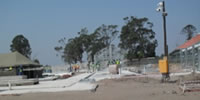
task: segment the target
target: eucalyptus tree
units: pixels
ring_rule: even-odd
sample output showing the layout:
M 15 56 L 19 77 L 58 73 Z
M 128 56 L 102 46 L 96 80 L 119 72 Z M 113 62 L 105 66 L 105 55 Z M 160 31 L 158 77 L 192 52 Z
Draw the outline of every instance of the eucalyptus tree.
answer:
M 124 18 L 125 24 L 122 28 L 121 30 L 120 39 L 119 47 L 122 49 L 126 50 L 127 52 L 125 56 L 126 58 L 130 60 L 135 59 L 140 59 L 146 57 L 153 57 L 156 55 L 155 50 L 157 46 L 157 41 L 155 38 L 155 33 L 152 28 L 153 27 L 153 23 L 149 22 L 148 18 L 139 18 L 132 16 L 130 17 L 126 17 Z
M 190 24 L 186 25 L 181 31 L 181 34 L 183 34 L 187 35 L 187 40 L 190 40 L 196 32 L 196 27 Z
M 14 37 L 12 41 L 12 44 L 10 46 L 10 50 L 13 52 L 17 51 L 28 58 L 30 58 L 32 52 L 31 49 L 29 42 L 29 40 L 22 35 L 18 35 Z

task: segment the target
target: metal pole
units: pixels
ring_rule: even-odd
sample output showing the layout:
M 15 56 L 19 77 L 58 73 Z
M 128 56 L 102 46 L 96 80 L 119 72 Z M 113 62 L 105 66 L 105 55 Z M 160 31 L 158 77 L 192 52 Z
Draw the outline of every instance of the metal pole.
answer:
M 167 41 L 167 37 L 166 33 L 167 35 L 166 30 L 166 19 L 167 13 L 165 11 L 165 3 L 166 2 L 162 1 L 163 7 L 162 11 L 163 9 L 162 13 L 163 19 L 163 23 L 164 37 L 164 54 L 167 59 L 167 62 L 168 66 L 167 64 L 168 69 L 167 67 L 168 71 L 167 73 L 163 73 L 163 77 L 164 81 L 168 81 L 170 77 L 169 74 L 169 69 L 168 56 L 168 48 Z
M 110 61 L 113 60 L 112 55 L 112 47 L 110 43 L 109 48 L 109 55 Z
M 165 11 L 165 2 L 163 0 L 163 15 L 162 13 L 163 18 L 163 22 L 164 36 L 164 54 L 167 58 L 168 57 L 168 53 L 167 42 L 166 29 L 166 19 L 167 13 Z
M 195 54 L 196 50 L 195 52 L 195 48 L 196 47 L 192 46 L 192 59 L 193 71 L 193 75 L 195 72 L 195 58 L 196 58 Z
M 198 61 L 197 59 L 198 65 L 197 71 L 198 70 L 200 70 L 200 56 L 199 52 L 200 54 L 199 50 L 199 46 L 197 50 L 198 50 L 197 56 L 198 54 Z

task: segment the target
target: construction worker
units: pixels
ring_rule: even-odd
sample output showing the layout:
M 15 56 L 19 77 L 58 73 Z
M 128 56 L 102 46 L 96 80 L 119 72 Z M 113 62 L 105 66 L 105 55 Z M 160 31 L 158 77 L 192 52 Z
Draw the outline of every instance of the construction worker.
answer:
M 120 63 L 120 61 L 118 60 L 116 60 L 116 64 L 119 65 Z
M 117 64 L 119 74 L 121 74 L 121 70 L 120 61 L 119 59 L 117 60 L 116 61 L 116 66 Z
M 76 65 L 76 69 L 79 73 L 80 66 L 78 65 Z
M 9 69 L 10 72 L 12 70 L 12 66 L 10 66 Z
M 23 70 L 22 67 L 19 67 L 18 70 L 18 75 L 22 75 L 23 74 Z

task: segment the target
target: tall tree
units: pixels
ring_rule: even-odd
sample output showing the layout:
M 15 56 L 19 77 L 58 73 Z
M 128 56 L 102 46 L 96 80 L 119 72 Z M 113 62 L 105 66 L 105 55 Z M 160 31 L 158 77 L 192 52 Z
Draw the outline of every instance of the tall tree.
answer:
M 100 38 L 102 38 L 105 43 L 106 46 L 109 46 L 111 43 L 116 37 L 119 31 L 117 29 L 117 25 L 106 25 L 102 24 L 101 26 L 96 29 L 94 33 Z
M 94 33 L 91 34 L 87 36 L 87 40 L 84 43 L 85 49 L 88 54 L 89 54 L 89 58 L 90 58 L 92 62 L 94 62 L 94 58 L 95 54 L 101 50 L 106 47 L 110 47 L 109 46 L 111 43 L 116 37 L 119 31 L 117 29 L 117 25 L 106 25 L 102 24 L 101 26 L 96 29 L 95 29 Z
M 78 32 L 78 34 L 79 36 L 74 38 L 70 38 L 66 43 L 66 38 L 63 38 L 58 41 L 60 45 L 61 46 L 56 46 L 54 49 L 60 54 L 62 59 L 63 59 L 64 62 L 71 64 L 73 63 L 82 62 L 82 59 L 83 55 L 82 55 L 84 51 L 83 43 L 85 40 L 85 36 L 87 36 L 87 28 L 83 28 L 83 30 L 82 28 L 80 32 Z
M 67 44 L 66 45 L 64 49 L 64 53 L 62 57 L 63 57 L 64 61 L 69 63 L 70 64 L 79 62 L 78 61 L 78 57 L 76 56 L 80 53 L 77 52 L 76 43 L 75 44 L 76 39 L 75 41 L 72 37 L 72 39 L 69 39 Z
M 195 32 L 196 34 L 196 27 L 190 24 L 187 25 L 181 30 L 181 34 L 186 34 L 187 36 L 187 40 L 190 40 L 193 36 Z
M 64 48 L 66 44 L 66 38 L 64 37 L 65 38 L 61 38 L 59 41 L 58 39 L 58 43 L 61 45 L 55 47 L 54 50 L 57 51 L 58 54 L 55 55 L 57 56 L 61 55 L 62 56 L 64 51 Z M 61 58 L 62 58 L 63 57 L 61 57 Z
M 106 45 L 103 38 L 100 38 L 98 34 L 97 33 L 93 33 L 89 35 L 88 35 L 87 39 L 88 38 L 86 42 L 84 42 L 85 50 L 88 54 L 89 58 L 91 58 L 92 63 L 94 63 L 94 58 L 95 54 L 101 50 L 106 47 Z
M 88 32 L 87 28 L 84 28 L 77 34 L 80 35 L 74 38 L 69 39 L 67 43 L 65 42 L 65 38 L 58 41 L 61 45 L 54 48 L 57 52 L 61 53 L 62 57 L 65 62 L 71 63 L 75 63 L 79 61 L 82 62 L 82 59 L 83 55 L 82 55 L 84 51 L 87 52 L 88 55 L 92 62 L 94 62 L 94 55 L 102 49 L 109 45 L 113 41 L 116 36 L 118 32 L 117 29 L 117 25 L 109 25 L 107 26 L 103 24 L 103 25 L 97 28 L 92 34 L 88 34 Z
M 131 16 L 132 17 L 128 17 L 124 18 L 125 24 L 122 28 L 121 30 L 120 39 L 119 47 L 122 49 L 126 50 L 127 52 L 125 56 L 126 58 L 130 60 L 135 59 L 140 59 L 144 57 L 153 57 L 156 55 L 155 50 L 155 49 L 157 46 L 157 41 L 155 38 L 155 33 L 152 29 L 153 25 L 154 24 L 150 22 L 149 23 L 148 18 L 138 18 Z
M 28 39 L 27 39 L 22 35 L 17 35 L 17 37 L 16 35 L 12 41 L 12 44 L 10 46 L 11 48 L 9 49 L 13 52 L 17 51 L 23 55 L 29 58 L 30 58 L 32 52 L 31 49 Z

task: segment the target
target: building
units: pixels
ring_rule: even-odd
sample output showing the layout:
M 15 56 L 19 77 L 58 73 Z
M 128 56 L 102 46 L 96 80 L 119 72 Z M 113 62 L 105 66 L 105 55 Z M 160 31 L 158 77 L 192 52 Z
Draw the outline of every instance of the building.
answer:
M 42 69 L 41 65 L 38 64 L 32 61 L 24 56 L 18 52 L 11 52 L 13 53 L 1 54 L 0 55 L 0 76 L 9 76 L 22 75 L 26 75 L 28 79 L 29 78 L 37 78 L 42 76 Z
M 183 44 L 179 46 L 171 53 L 170 54 L 170 60 L 178 62 L 182 64 L 182 67 L 189 68 L 194 68 L 198 70 L 200 70 L 200 62 L 199 64 L 200 60 L 200 34 L 197 34 L 196 36 L 187 41 Z

